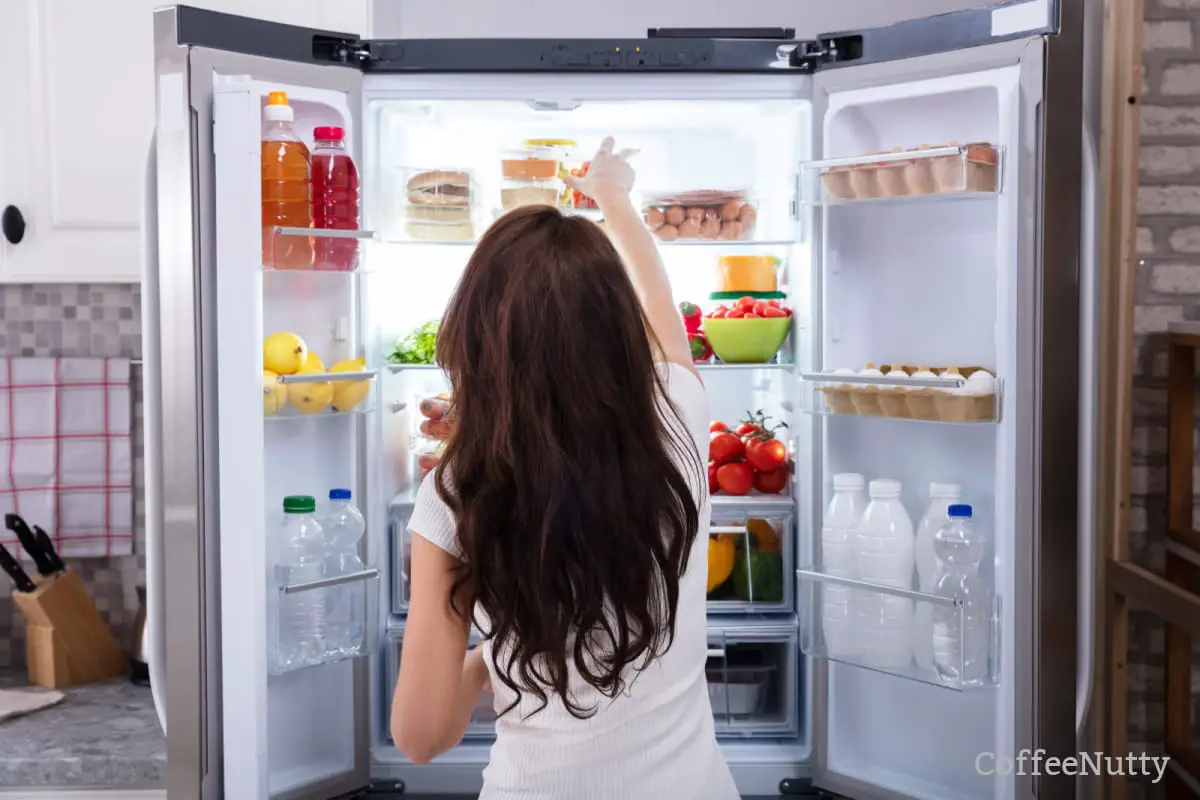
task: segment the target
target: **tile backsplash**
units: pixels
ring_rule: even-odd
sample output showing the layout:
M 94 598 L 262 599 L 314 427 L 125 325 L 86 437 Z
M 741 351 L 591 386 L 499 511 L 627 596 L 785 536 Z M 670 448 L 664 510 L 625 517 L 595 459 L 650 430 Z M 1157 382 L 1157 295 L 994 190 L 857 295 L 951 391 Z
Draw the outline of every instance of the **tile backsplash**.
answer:
M 77 285 L 0 285 L 0 357 L 141 357 L 140 288 L 136 285 L 115 284 Z M 137 606 L 136 587 L 145 583 L 143 486 L 144 480 L 141 367 L 132 367 L 134 503 L 134 556 L 65 560 L 79 572 L 99 608 L 123 646 L 128 647 Z M 24 623 L 10 598 L 6 579 L 0 591 L 0 668 L 25 667 Z

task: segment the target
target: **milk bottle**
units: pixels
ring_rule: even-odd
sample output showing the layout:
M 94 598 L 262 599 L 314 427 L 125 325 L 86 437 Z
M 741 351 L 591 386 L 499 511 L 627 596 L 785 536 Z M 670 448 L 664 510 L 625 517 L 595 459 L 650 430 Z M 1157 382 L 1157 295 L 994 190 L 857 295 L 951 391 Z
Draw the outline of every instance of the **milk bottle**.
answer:
M 834 474 L 833 481 L 834 494 L 823 521 L 821 540 L 822 567 L 825 573 L 835 577 L 854 579 L 859 576 L 856 558 L 858 525 L 866 505 L 864 490 L 865 480 L 862 475 L 853 473 Z M 822 625 L 827 654 L 831 657 L 854 656 L 857 650 L 853 602 L 854 591 L 848 587 L 826 583 L 821 585 L 822 599 Z
M 860 579 L 866 582 L 908 590 L 912 588 L 914 565 L 914 531 L 912 523 L 900 500 L 902 486 L 897 480 L 879 479 L 869 483 L 870 501 L 859 523 L 856 539 L 856 559 Z M 859 590 L 855 598 L 859 660 L 868 665 L 881 668 L 896 669 L 907 667 L 912 661 L 911 633 L 913 608 L 911 599 L 881 593 Z

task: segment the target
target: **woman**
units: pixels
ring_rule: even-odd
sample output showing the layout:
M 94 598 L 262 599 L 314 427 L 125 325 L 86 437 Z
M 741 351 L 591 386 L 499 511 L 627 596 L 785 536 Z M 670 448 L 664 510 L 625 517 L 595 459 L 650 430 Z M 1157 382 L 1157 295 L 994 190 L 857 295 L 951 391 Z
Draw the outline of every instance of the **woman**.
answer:
M 392 709 L 391 730 L 397 747 L 419 764 L 457 745 L 482 691 L 494 691 L 498 722 L 481 798 L 537 800 L 640 798 L 722 800 L 739 797 L 716 741 L 706 682 L 705 590 L 710 509 L 703 453 L 707 453 L 709 409 L 655 244 L 628 197 L 634 177 L 625 151 L 615 154 L 609 137 L 592 160 L 588 176 L 570 179 L 571 186 L 597 201 L 610 231 L 547 207 L 521 208 L 498 220 L 479 242 L 440 326 L 436 358 L 449 376 L 455 399 L 453 432 L 440 465 L 421 485 L 412 519 L 411 596 L 402 663 Z M 484 635 L 484 644 L 465 655 L 472 618 Z

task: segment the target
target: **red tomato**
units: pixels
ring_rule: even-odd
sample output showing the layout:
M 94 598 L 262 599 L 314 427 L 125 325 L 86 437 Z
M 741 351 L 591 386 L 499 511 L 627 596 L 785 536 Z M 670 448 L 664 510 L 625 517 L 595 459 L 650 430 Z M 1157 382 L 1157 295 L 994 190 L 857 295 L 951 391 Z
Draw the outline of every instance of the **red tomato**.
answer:
M 790 317 L 792 316 L 792 310 L 787 308 L 781 308 L 784 312 L 785 316 Z
M 762 316 L 752 311 L 747 312 L 749 313 L 744 314 L 743 318 L 750 319 L 761 319 Z
M 723 464 L 717 468 L 716 477 L 720 490 L 727 494 L 738 496 L 746 495 L 754 485 L 754 477 L 753 470 L 746 463 L 738 461 Z
M 729 307 L 724 304 L 719 304 L 716 310 L 727 312 L 729 311 Z
M 723 464 L 734 459 L 741 457 L 743 450 L 743 443 L 738 437 L 725 431 L 713 434 L 710 438 L 710 460 Z
M 755 474 L 754 484 L 757 489 L 764 494 L 777 494 L 782 492 L 787 485 L 789 474 L 789 470 L 784 467 L 770 472 L 759 472 Z
M 729 430 L 728 426 L 724 423 L 720 421 L 714 421 L 710 423 L 710 433 L 724 432 Z
M 789 315 L 783 310 L 774 306 L 769 306 L 764 309 L 762 316 L 765 318 L 785 318 Z
M 737 319 L 742 318 L 746 315 L 742 308 L 735 308 L 725 314 L 725 318 L 730 319 Z
M 764 316 L 766 310 L 768 306 L 767 302 L 762 300 L 757 300 L 754 305 L 754 313 L 761 317 Z
M 735 308 L 747 308 L 745 309 L 753 308 L 756 301 L 752 296 L 747 295 L 740 298 L 736 301 Z
M 717 309 L 709 314 L 706 318 L 714 318 L 718 319 L 726 317 L 728 313 L 725 309 Z
M 717 478 L 717 475 L 719 466 L 716 462 L 710 461 L 708 465 L 708 481 L 710 494 L 715 494 L 719 489 Z
M 762 428 L 756 424 L 748 422 L 743 422 L 734 429 L 735 434 L 742 438 L 762 431 Z
M 779 308 L 780 304 L 778 300 L 774 299 L 766 300 L 767 305 L 772 307 Z
M 745 443 L 745 457 L 748 463 L 756 470 L 760 472 L 772 472 L 786 465 L 787 459 L 787 450 L 785 445 L 777 439 L 766 439 L 755 437 Z

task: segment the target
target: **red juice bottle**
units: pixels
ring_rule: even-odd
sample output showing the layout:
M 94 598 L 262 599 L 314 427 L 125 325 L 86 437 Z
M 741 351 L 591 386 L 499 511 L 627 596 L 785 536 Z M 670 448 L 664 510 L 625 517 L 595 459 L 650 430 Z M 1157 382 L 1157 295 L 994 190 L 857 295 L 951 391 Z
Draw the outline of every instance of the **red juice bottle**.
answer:
M 321 126 L 314 129 L 315 146 L 311 155 L 312 216 L 314 229 L 359 230 L 359 176 L 355 165 L 345 148 L 343 127 Z M 314 270 L 351 271 L 359 266 L 358 239 L 314 237 Z

